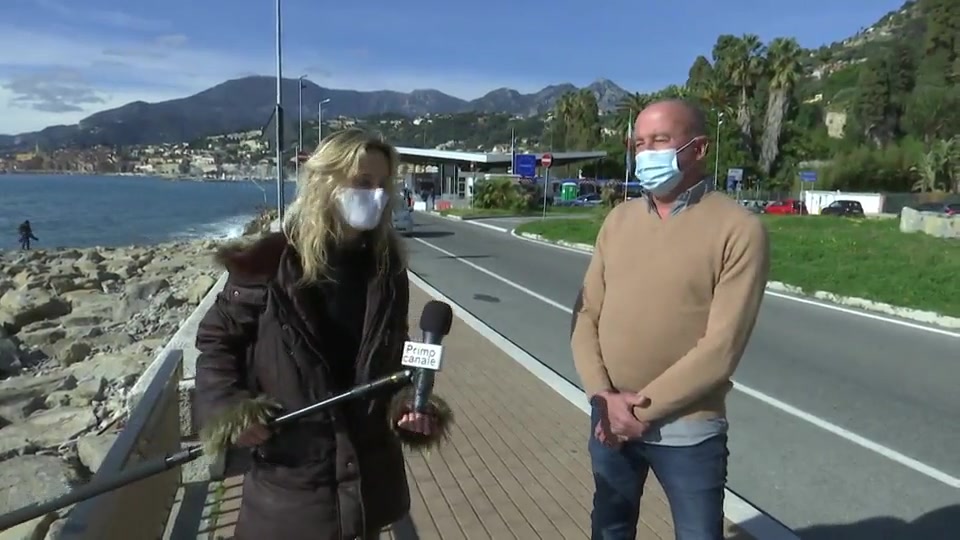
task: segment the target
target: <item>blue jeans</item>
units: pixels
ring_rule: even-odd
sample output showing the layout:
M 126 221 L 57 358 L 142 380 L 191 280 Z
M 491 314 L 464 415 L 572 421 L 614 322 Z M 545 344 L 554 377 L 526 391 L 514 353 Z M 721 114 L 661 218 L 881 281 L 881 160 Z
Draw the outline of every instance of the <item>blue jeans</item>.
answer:
M 595 483 L 595 489 L 591 516 L 592 540 L 635 540 L 641 498 L 648 473 L 652 469 L 663 488 L 668 500 L 674 524 L 676 540 L 724 540 L 723 500 L 727 471 L 727 435 L 718 435 L 696 445 L 683 447 L 655 445 L 639 441 L 629 441 L 617 449 L 606 447 L 596 439 L 592 428 L 588 445 Z M 592 414 L 591 429 L 600 419 L 595 407 Z

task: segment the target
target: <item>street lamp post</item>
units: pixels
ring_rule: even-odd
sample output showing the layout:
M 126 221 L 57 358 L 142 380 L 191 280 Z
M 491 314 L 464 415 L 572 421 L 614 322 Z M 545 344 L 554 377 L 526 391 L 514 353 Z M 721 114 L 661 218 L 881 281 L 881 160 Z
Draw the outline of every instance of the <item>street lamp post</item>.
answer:
M 715 182 L 719 184 L 720 180 L 720 172 L 719 168 L 720 152 L 721 128 L 723 121 L 724 112 L 720 111 L 722 112 L 718 112 L 717 129 L 716 138 L 715 161 Z M 720 186 L 718 184 L 717 186 L 718 190 Z
M 299 179 L 299 170 L 300 156 L 303 146 L 303 95 L 304 81 L 308 75 L 303 75 L 298 78 L 298 138 L 296 148 L 296 157 L 295 162 L 296 178 Z
M 318 148 L 322 138 L 323 116 L 323 105 L 328 103 L 332 100 L 329 97 L 320 101 L 318 107 Z
M 278 219 L 282 221 L 284 214 L 284 199 L 283 148 L 284 144 L 283 137 L 283 115 L 282 92 L 282 13 L 281 6 L 282 0 L 276 0 L 275 4 L 276 18 L 275 24 L 276 28 L 276 107 L 275 112 L 276 136 L 277 198 L 277 209 Z

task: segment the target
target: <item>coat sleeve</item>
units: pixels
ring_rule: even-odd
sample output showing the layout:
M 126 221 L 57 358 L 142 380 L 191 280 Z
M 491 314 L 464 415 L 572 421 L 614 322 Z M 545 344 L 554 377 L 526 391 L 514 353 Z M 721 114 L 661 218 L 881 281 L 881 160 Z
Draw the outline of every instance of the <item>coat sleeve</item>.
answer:
M 428 449 L 439 445 L 449 437 L 449 430 L 454 420 L 452 410 L 446 401 L 434 392 L 430 396 L 427 406 L 427 413 L 434 418 L 434 430 L 429 436 L 404 430 L 397 425 L 402 416 L 413 409 L 414 388 L 407 385 L 392 396 L 388 410 L 388 420 L 397 437 L 404 446 L 413 450 Z M 400 307 L 397 311 L 398 318 L 402 312 L 403 321 L 398 321 L 397 334 L 399 338 L 393 356 L 389 361 L 394 370 L 402 369 L 401 360 L 404 342 L 409 339 L 409 281 L 405 273 L 398 283 L 396 299 Z
M 239 285 L 229 280 L 201 321 L 197 333 L 196 344 L 199 354 L 196 364 L 196 415 L 201 428 L 201 439 L 212 452 L 224 451 L 246 427 L 253 423 L 265 423 L 274 405 L 256 394 L 255 389 L 249 387 L 247 354 L 256 339 L 260 316 L 265 305 L 266 289 L 262 286 Z

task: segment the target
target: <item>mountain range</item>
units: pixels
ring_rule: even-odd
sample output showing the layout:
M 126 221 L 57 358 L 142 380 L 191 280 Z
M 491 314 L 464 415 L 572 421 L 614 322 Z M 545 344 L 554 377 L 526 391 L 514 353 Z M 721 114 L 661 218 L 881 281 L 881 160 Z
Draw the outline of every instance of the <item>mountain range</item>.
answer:
M 154 103 L 139 101 L 93 114 L 74 125 L 52 126 L 36 132 L 0 136 L 0 151 L 18 148 L 108 145 L 137 145 L 188 141 L 206 136 L 261 128 L 270 120 L 276 102 L 276 78 L 263 76 L 251 76 L 227 81 L 188 97 Z M 330 99 L 323 109 L 324 117 L 363 117 L 386 113 L 394 113 L 409 116 L 466 112 L 497 112 L 527 116 L 545 113 L 566 92 L 578 90 L 577 86 L 567 83 L 548 86 L 535 93 L 525 94 L 509 88 L 496 89 L 477 99 L 465 100 L 431 89 L 406 93 L 393 91 L 362 91 L 325 88 L 304 80 L 303 95 L 303 116 L 305 120 L 316 120 L 320 101 Z M 629 93 L 611 81 L 600 79 L 585 87 L 594 93 L 602 111 L 611 111 Z M 282 89 L 286 116 L 296 118 L 299 100 L 297 79 L 283 79 Z

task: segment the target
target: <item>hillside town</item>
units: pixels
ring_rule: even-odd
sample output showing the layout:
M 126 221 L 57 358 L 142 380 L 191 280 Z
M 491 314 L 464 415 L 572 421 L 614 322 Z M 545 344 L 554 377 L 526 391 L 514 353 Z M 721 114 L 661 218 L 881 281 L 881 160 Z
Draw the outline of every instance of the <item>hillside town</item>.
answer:
M 268 177 L 275 162 L 269 154 L 268 142 L 263 138 L 259 130 L 213 136 L 194 143 L 155 144 L 117 148 L 98 146 L 87 148 L 67 148 L 45 149 L 38 146 L 31 151 L 0 155 L 0 172 L 36 172 L 74 174 L 121 174 L 200 179 L 223 179 Z

